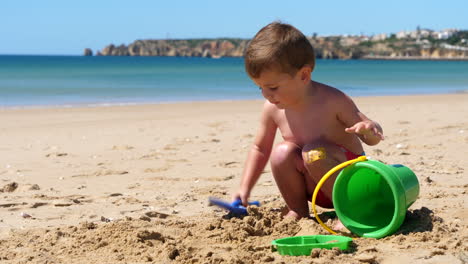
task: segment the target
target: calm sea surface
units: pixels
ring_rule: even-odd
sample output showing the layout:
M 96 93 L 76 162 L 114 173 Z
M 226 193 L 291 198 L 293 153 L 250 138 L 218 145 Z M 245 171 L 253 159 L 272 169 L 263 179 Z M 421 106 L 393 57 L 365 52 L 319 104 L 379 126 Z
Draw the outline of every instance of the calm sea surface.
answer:
M 245 73 L 242 58 L 223 58 L 219 59 L 160 57 L 93 57 L 71 56 L 0 56 L 0 108 L 39 106 L 39 107 L 60 106 L 79 106 L 110 105 L 189 101 L 210 100 L 262 99 L 260 91 L 250 80 Z M 410 61 L 318 60 L 312 78 L 340 89 L 352 96 L 427 94 L 468 92 L 468 61 Z

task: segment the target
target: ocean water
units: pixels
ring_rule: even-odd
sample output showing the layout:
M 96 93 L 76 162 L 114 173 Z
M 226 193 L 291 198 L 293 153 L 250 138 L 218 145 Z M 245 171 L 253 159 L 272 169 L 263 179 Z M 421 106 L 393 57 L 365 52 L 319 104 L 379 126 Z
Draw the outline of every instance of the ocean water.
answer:
M 247 76 L 244 70 L 242 58 L 222 58 L 218 59 L 171 57 L 94 57 L 72 56 L 9 56 L 0 56 L 0 108 L 68 106 L 96 106 L 210 100 L 262 99 L 260 91 Z M 464 92 L 468 91 L 468 61 L 413 61 L 317 60 L 316 67 L 311 79 L 334 86 L 352 96 L 430 94 Z

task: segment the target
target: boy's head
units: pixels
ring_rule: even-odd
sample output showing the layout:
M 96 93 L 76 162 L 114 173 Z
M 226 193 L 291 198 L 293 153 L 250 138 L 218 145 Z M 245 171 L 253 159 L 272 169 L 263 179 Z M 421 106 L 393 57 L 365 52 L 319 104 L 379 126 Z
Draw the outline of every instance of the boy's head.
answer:
M 315 64 L 315 55 L 312 46 L 305 36 L 297 29 L 291 25 L 278 22 L 273 22 L 262 28 L 251 41 L 248 46 L 245 53 L 245 67 L 249 76 L 254 79 L 259 77 L 264 70 L 286 73 L 292 76 L 300 69 L 307 65 L 313 71 Z

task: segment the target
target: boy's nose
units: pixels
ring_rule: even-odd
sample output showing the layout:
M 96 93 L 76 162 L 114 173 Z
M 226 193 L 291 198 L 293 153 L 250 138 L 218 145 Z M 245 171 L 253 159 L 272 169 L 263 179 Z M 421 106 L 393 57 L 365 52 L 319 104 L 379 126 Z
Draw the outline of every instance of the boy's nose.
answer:
M 275 101 L 272 95 L 265 95 L 264 93 L 264 98 L 271 102 Z
M 263 96 L 267 99 L 273 99 L 272 93 L 271 93 L 266 90 L 262 90 L 262 92 Z

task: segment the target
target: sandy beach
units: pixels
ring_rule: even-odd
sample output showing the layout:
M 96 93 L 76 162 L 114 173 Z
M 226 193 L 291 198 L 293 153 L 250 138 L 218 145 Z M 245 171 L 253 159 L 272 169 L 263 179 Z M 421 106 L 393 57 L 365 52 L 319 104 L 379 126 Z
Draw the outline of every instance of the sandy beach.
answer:
M 374 147 L 365 146 L 366 155 L 389 164 L 400 163 L 412 169 L 418 177 L 421 189 L 419 199 L 411 206 L 400 230 L 393 235 L 379 240 L 362 238 L 354 240 L 351 249 L 345 252 L 324 249 L 312 256 L 282 256 L 271 250 L 271 240 L 296 235 L 328 234 L 312 219 L 297 221 L 282 219 L 279 212 L 284 205 L 268 166 L 253 191 L 252 198 L 263 203 L 260 208 L 249 208 L 250 215 L 242 219 L 225 219 L 225 212 L 208 204 L 208 198 L 212 196 L 227 200 L 238 185 L 244 162 L 257 128 L 262 101 L 224 101 L 88 108 L 0 109 L 0 263 L 413 263 L 468 263 L 467 201 L 468 133 L 468 93 L 441 95 L 366 97 L 354 98 L 361 111 L 382 125 L 387 139 Z

